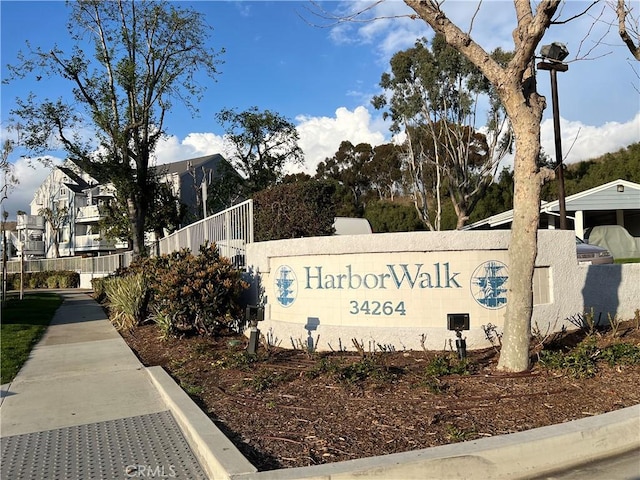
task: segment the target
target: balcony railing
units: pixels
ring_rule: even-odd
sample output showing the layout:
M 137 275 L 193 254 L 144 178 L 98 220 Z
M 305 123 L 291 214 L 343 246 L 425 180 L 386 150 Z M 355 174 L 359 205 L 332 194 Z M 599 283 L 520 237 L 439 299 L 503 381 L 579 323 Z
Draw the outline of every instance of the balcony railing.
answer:
M 17 223 L 16 227 L 18 230 L 27 229 L 31 229 L 44 230 L 45 226 L 45 221 L 43 216 L 37 215 L 21 214 L 17 216 Z
M 32 255 L 39 256 L 43 256 L 45 253 L 45 241 L 38 241 L 28 240 L 30 241 L 20 242 L 14 246 L 18 247 L 17 248 L 27 256 Z
M 107 212 L 105 207 L 96 205 L 90 205 L 92 206 L 79 207 L 77 211 L 76 220 L 77 223 L 91 222 L 95 222 L 106 216 Z
M 106 250 L 111 250 L 116 248 L 116 244 L 114 241 L 105 239 L 98 235 L 77 235 L 74 240 L 74 247 L 76 251 L 83 251 Z

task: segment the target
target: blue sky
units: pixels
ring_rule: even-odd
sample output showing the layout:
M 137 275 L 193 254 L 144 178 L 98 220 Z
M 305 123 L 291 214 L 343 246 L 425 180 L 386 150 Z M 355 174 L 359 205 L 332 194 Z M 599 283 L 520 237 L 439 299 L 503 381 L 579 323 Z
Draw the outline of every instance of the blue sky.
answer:
M 371 10 L 371 15 L 384 18 L 378 21 L 335 25 L 312 12 L 319 12 L 310 2 L 278 1 L 205 1 L 181 2 L 182 6 L 192 6 L 205 14 L 206 21 L 213 27 L 211 39 L 213 48 L 226 50 L 216 81 L 205 81 L 208 87 L 196 118 L 183 108 L 175 107 L 165 122 L 169 137 L 157 148 L 157 162 L 162 163 L 224 151 L 221 128 L 215 121 L 214 114 L 223 108 L 243 109 L 253 106 L 278 112 L 297 124 L 306 158 L 305 170 L 312 175 L 318 162 L 333 154 L 342 140 L 378 144 L 390 140 L 388 125 L 370 105 L 371 96 L 380 93 L 378 83 L 393 53 L 412 46 L 416 38 L 433 35 L 424 22 L 405 17 L 411 11 L 400 0 L 387 0 Z M 558 76 L 564 152 L 569 163 L 616 150 L 640 139 L 640 67 L 618 40 L 615 28 L 610 29 L 600 20 L 593 29 L 594 18 L 612 20 L 612 12 L 603 4 L 589 14 L 566 25 L 552 27 L 541 43 L 565 42 L 571 53 L 569 71 Z M 26 39 L 34 46 L 49 48 L 56 43 L 64 49 L 69 47 L 66 25 L 68 10 L 63 1 L 38 2 L 1 0 L 0 4 L 2 77 L 6 77 L 6 63 L 14 63 L 17 50 L 24 49 Z M 474 22 L 472 37 L 487 49 L 512 47 L 511 32 L 515 24 L 512 1 L 485 1 Z M 3 139 L 14 97 L 25 97 L 31 90 L 41 98 L 64 96 L 70 91 L 64 81 L 35 81 L 26 79 L 1 86 L 1 118 Z M 17 150 L 12 158 L 20 183 L 2 205 L 12 218 L 17 209 L 27 210 L 34 191 L 48 171 L 40 166 L 32 170 Z M 553 155 L 553 128 L 548 72 L 538 73 L 540 93 L 547 96 L 549 104 L 542 127 L 543 149 Z M 450 18 L 468 26 L 477 2 L 449 0 L 443 6 Z M 348 13 L 374 3 L 364 0 L 320 3 L 327 12 Z M 561 16 L 567 18 L 589 3 L 585 1 L 573 0 L 564 4 Z

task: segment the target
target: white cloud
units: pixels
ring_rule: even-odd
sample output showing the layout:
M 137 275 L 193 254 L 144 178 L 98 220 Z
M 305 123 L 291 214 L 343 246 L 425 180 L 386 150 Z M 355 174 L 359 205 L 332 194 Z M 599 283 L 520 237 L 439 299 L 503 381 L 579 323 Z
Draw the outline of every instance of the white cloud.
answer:
M 351 111 L 343 107 L 337 109 L 334 117 L 316 117 L 300 116 L 296 117 L 297 127 L 300 137 L 299 145 L 305 153 L 305 161 L 304 172 L 311 175 L 315 174 L 318 163 L 335 154 L 341 142 L 347 140 L 355 144 L 365 142 L 374 146 L 385 142 L 385 136 L 383 132 L 387 131 L 387 127 L 376 119 L 372 119 L 368 110 L 364 106 L 360 106 Z
M 600 126 L 586 125 L 578 121 L 569 121 L 561 118 L 560 124 L 564 162 L 568 164 L 595 158 L 607 153 L 616 151 L 638 141 L 640 137 L 640 112 L 634 118 L 625 123 L 613 122 L 608 122 Z M 541 142 L 545 153 L 555 160 L 555 148 L 553 119 L 542 121 L 541 128 Z
M 375 146 L 386 141 L 384 132 L 388 132 L 388 124 L 379 117 L 372 117 L 368 110 L 364 106 L 360 106 L 351 111 L 344 107 L 337 108 L 334 117 L 314 117 L 302 115 L 295 118 L 300 137 L 299 144 L 305 155 L 305 164 L 302 170 L 311 175 L 315 174 L 316 168 L 318 163 L 335 154 L 343 140 L 348 140 L 355 144 L 365 142 Z M 191 133 L 182 140 L 175 136 L 166 137 L 159 143 L 156 152 L 156 164 L 161 164 L 218 153 L 229 159 L 230 153 L 222 136 L 211 133 Z M 300 171 L 300 167 L 290 167 L 291 174 Z
M 387 141 L 388 124 L 379 117 L 373 117 L 363 105 L 352 110 L 342 107 L 337 109 L 334 117 L 297 116 L 296 120 L 300 138 L 299 144 L 305 154 L 305 165 L 303 170 L 311 175 L 315 174 L 317 164 L 334 154 L 343 140 L 348 140 L 355 144 L 365 142 L 375 146 Z M 561 119 L 562 144 L 566 164 L 592 159 L 607 153 L 616 151 L 638 141 L 640 137 L 640 113 L 627 122 L 609 122 L 600 126 L 586 125 L 580 122 Z M 157 163 L 161 164 L 218 153 L 225 155 L 224 137 L 211 133 L 191 133 L 182 140 L 174 136 L 167 137 L 159 143 L 156 152 Z M 15 219 L 16 210 L 28 211 L 34 193 L 52 169 L 35 160 L 20 158 L 14 162 L 14 173 L 20 182 L 3 202 L 3 209 L 9 213 L 9 219 Z M 550 157 L 555 158 L 553 120 L 545 120 L 541 125 L 541 140 L 544 150 Z M 56 165 L 62 163 L 62 159 L 51 157 L 52 162 Z M 510 162 L 505 159 L 504 166 Z
M 225 156 L 226 150 L 223 137 L 212 133 L 190 133 L 181 141 L 177 136 L 169 136 L 160 141 L 156 149 L 155 155 L 157 164 L 163 164 L 220 153 Z

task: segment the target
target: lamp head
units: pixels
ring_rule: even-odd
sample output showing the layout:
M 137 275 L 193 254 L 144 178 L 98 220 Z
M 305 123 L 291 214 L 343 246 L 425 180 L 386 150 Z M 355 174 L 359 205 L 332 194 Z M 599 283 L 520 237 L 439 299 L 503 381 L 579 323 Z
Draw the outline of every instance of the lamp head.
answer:
M 548 45 L 542 45 L 540 52 L 541 56 L 551 61 L 558 62 L 562 62 L 569 54 L 568 50 L 565 44 L 557 42 L 553 42 L 552 44 Z

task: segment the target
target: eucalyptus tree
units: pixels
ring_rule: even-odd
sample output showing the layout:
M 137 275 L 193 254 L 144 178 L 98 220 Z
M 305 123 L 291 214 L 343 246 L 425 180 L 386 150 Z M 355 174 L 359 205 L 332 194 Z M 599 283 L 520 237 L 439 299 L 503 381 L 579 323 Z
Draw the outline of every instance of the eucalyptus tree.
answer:
M 371 159 L 363 168 L 364 175 L 368 178 L 370 183 L 369 190 L 377 192 L 379 200 L 387 199 L 393 201 L 397 195 L 403 193 L 402 152 L 400 146 L 393 143 L 386 143 L 374 147 Z
M 51 144 L 60 145 L 74 162 L 99 181 L 113 183 L 126 204 L 127 217 L 131 226 L 134 255 L 144 254 L 144 231 L 146 218 L 151 208 L 155 177 L 150 172 L 150 165 L 157 143 L 164 133 L 165 118 L 177 100 L 194 112 L 204 87 L 195 73 L 202 72 L 211 77 L 216 76 L 221 50 L 216 51 L 209 43 L 211 29 L 199 12 L 176 3 L 150 0 L 81 0 L 68 3 L 71 11 L 67 29 L 74 46 L 67 53 L 56 46 L 31 48 L 20 56 L 18 64 L 11 66 L 12 80 L 34 75 L 39 80 L 42 76 L 60 77 L 68 81 L 73 98 L 69 100 L 46 98 L 40 102 L 34 94 L 19 100 L 12 113 L 20 118 L 24 146 L 38 155 L 51 150 Z M 93 54 L 86 49 L 93 43 Z
M 365 142 L 355 145 L 346 140 L 342 142 L 334 155 L 319 163 L 316 169 L 316 179 L 336 181 L 348 194 L 347 199 L 342 202 L 350 207 L 343 211 L 339 210 L 340 214 L 350 211 L 352 216 L 361 216 L 364 210 L 363 197 L 370 190 L 371 181 L 364 167 L 371 162 L 374 154 L 373 147 Z
M 425 225 L 431 230 L 439 230 L 444 193 L 452 202 L 457 218 L 457 228 L 462 228 L 476 204 L 492 180 L 500 161 L 508 151 L 510 137 L 507 118 L 491 84 L 486 81 L 476 66 L 447 43 L 442 35 L 436 34 L 429 46 L 425 39 L 418 40 L 413 47 L 395 54 L 390 61 L 391 72 L 382 74 L 380 85 L 386 93 L 375 97 L 372 102 L 376 109 L 387 109 L 383 115 L 392 120 L 391 131 L 405 135 L 405 167 L 409 177 L 410 190 L 416 209 Z M 488 122 L 483 126 L 486 133 L 479 133 L 477 126 L 477 104 L 480 96 L 487 99 L 489 107 Z M 509 55 L 497 49 L 492 56 L 495 60 L 505 62 Z
M 225 140 L 229 143 L 231 155 L 227 160 L 244 176 L 247 195 L 277 184 L 284 178 L 286 165 L 301 165 L 305 159 L 302 149 L 298 146 L 299 134 L 294 124 L 286 118 L 279 114 L 268 110 L 261 111 L 255 106 L 240 112 L 233 109 L 225 108 L 216 114 L 217 121 L 222 125 L 225 131 Z

